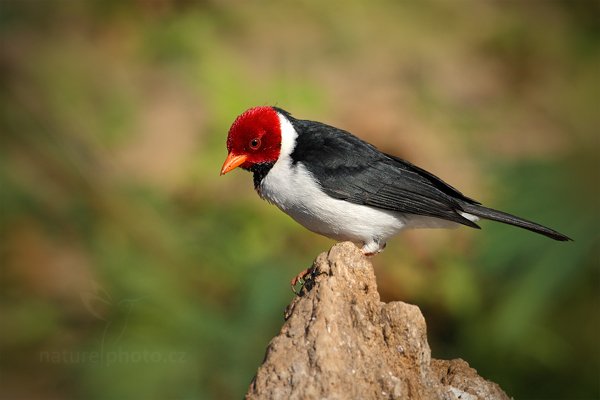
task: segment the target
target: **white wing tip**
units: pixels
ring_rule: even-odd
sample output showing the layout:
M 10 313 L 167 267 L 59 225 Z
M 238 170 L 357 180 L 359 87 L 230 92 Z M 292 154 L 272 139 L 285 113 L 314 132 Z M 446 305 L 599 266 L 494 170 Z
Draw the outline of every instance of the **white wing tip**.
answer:
M 471 221 L 471 222 L 475 222 L 479 221 L 480 218 L 476 216 L 465 212 L 460 212 L 459 210 L 459 214 L 465 218 Z

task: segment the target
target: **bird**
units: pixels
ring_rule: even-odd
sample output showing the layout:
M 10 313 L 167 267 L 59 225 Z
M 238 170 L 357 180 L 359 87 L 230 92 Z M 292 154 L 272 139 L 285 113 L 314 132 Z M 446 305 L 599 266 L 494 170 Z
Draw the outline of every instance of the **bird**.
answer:
M 571 241 L 569 237 L 545 226 L 505 212 L 483 206 L 480 202 L 468 197 L 435 175 L 403 159 L 380 151 L 373 145 L 342 129 L 319 122 L 294 118 L 290 113 L 276 106 L 259 106 L 248 109 L 235 119 L 229 130 L 226 143 L 228 154 L 220 172 L 222 176 L 238 167 L 253 173 L 254 187 L 260 197 L 273 204 L 309 230 L 339 241 L 351 241 L 360 245 L 363 254 L 371 257 L 384 249 L 389 238 L 408 228 L 449 228 L 463 225 L 480 230 L 479 219 L 492 220 L 532 231 L 558 241 Z

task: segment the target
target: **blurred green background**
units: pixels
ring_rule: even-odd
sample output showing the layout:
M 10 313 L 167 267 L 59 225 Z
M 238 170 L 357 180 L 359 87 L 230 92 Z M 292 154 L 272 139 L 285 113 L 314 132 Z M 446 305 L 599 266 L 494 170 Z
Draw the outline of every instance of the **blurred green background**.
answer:
M 464 358 L 485 377 L 496 382 L 515 398 L 599 398 L 600 320 L 599 236 L 600 8 L 596 1 L 475 1 L 379 2 L 107 1 L 15 1 L 0 1 L 0 272 L 0 397 L 7 399 L 230 399 L 242 397 L 269 343 L 283 322 L 283 310 L 293 296 L 287 282 L 333 242 L 305 230 L 253 192 L 251 175 L 240 171 L 219 178 L 229 124 L 248 107 L 277 104 L 301 118 L 318 120 L 350 130 L 383 149 L 425 167 L 485 204 L 544 223 L 576 239 L 563 244 L 511 227 L 482 222 L 483 230 L 411 231 L 391 240 L 385 252 L 373 259 L 383 300 L 417 303 L 425 313 L 434 358 Z

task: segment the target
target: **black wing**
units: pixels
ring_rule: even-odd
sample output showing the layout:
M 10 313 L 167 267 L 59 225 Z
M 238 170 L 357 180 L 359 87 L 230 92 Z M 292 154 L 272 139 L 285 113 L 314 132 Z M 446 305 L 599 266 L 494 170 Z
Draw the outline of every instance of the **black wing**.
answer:
M 459 214 L 462 203 L 478 204 L 430 173 L 401 159 L 382 153 L 373 146 L 340 129 L 316 122 L 299 120 L 289 117 L 298 134 L 296 146 L 291 156 L 295 164 L 300 162 L 312 173 L 326 193 L 333 197 L 354 203 L 402 213 L 435 217 L 478 228 L 478 225 Z

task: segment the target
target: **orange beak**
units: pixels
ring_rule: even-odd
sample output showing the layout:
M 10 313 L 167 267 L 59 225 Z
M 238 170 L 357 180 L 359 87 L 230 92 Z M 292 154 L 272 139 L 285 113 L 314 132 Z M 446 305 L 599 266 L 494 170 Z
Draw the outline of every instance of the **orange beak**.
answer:
M 247 160 L 247 156 L 245 155 L 235 155 L 231 153 L 229 153 L 223 165 L 221 170 L 220 175 L 223 175 L 227 173 L 236 168 L 242 164 Z

